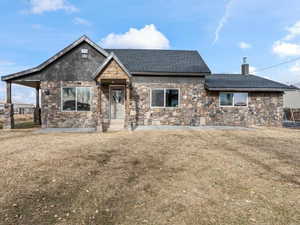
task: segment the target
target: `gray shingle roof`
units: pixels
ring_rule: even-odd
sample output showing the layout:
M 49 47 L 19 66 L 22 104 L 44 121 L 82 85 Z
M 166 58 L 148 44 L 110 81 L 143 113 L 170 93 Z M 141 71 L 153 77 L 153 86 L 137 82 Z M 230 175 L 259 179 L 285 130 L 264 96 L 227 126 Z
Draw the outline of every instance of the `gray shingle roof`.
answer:
M 157 50 L 135 49 L 104 49 L 108 52 L 114 52 L 120 60 L 128 69 L 132 74 L 142 72 L 167 73 L 210 73 L 210 70 L 202 58 L 197 51 L 170 50 Z
M 257 76 L 253 75 L 231 74 L 214 74 L 206 77 L 206 87 L 208 90 L 217 91 L 227 91 L 225 90 L 232 91 L 283 91 L 291 88 L 290 86 L 277 82 Z

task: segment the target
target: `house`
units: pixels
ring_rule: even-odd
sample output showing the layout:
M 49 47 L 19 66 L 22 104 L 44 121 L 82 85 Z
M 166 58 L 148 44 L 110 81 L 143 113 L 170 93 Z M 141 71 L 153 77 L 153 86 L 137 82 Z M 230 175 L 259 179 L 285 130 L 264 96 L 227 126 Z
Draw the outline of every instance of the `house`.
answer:
M 284 94 L 284 119 L 287 121 L 285 122 L 291 121 L 295 122 L 296 121 L 300 122 L 300 90 L 298 87 L 298 85 L 292 85 L 290 86 L 294 89 L 287 90 Z M 299 126 L 299 125 L 300 124 L 296 125 Z
M 14 114 L 32 114 L 34 112 L 35 106 L 34 104 L 19 103 L 15 103 L 14 106 Z M 0 114 L 4 114 L 4 112 L 5 102 L 0 102 Z
M 296 109 L 300 109 L 300 90 L 299 88 L 295 86 L 291 86 L 292 89 L 287 90 L 284 95 L 284 108 Z
M 185 125 L 189 126 L 212 125 L 257 126 L 281 126 L 283 114 L 283 92 L 291 87 L 286 85 L 249 74 L 249 65 L 244 61 L 241 74 L 213 74 L 197 51 L 159 50 L 125 49 L 103 49 L 87 37 L 83 36 L 48 60 L 35 68 L 2 77 L 7 85 L 7 103 L 5 108 L 6 128 L 13 128 L 13 108 L 11 97 L 11 85 L 14 83 L 31 87 L 36 89 L 36 101 L 35 120 L 38 124 L 41 116 L 41 128 L 86 128 L 104 131 L 113 128 L 126 128 L 133 129 L 138 126 L 159 125 Z M 41 105 L 38 99 L 41 92 Z

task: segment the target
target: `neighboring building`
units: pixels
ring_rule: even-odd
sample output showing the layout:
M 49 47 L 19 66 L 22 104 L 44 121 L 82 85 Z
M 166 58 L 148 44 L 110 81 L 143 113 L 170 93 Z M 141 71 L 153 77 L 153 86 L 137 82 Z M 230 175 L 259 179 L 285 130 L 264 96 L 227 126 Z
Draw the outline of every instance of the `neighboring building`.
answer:
M 295 86 L 290 86 L 295 89 L 286 91 L 284 95 L 284 108 L 293 109 L 300 109 L 300 90 L 299 88 Z
M 37 89 L 37 107 L 39 103 L 39 89 L 41 89 L 41 122 L 43 128 L 96 128 L 100 130 L 106 130 L 117 125 L 127 128 L 133 128 L 137 126 L 158 125 L 186 125 L 190 126 L 209 125 L 260 126 L 281 126 L 283 115 L 283 92 L 291 87 L 286 85 L 249 74 L 249 64 L 243 63 L 241 74 L 211 74 L 210 70 L 197 51 L 159 50 L 107 49 L 103 49 L 88 38 L 84 36 L 39 66 L 28 70 L 2 77 L 2 81 L 7 81 L 8 103 L 11 102 L 11 82 L 35 88 Z M 9 103 L 6 110 L 8 129 L 11 116 L 10 111 L 12 107 Z
M 31 104 L 19 103 L 15 103 L 14 106 L 14 114 L 33 114 L 35 107 L 35 105 Z M 5 102 L 0 102 L 0 114 L 3 114 L 4 112 L 4 110 Z

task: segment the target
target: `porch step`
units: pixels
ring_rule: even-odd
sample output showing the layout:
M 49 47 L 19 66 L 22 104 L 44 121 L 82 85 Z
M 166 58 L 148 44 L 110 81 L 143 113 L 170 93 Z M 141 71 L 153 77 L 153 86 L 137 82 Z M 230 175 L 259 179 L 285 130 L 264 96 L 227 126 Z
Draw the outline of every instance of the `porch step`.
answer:
M 110 121 L 110 125 L 108 129 L 110 131 L 116 131 L 123 130 L 124 128 L 124 119 L 113 119 Z

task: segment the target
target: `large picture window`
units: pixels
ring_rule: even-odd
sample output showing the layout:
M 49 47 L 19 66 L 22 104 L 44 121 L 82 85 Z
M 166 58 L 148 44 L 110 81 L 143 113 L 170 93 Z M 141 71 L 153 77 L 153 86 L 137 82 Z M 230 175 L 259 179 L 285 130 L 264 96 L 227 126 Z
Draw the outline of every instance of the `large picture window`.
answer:
M 151 107 L 178 107 L 179 105 L 179 89 L 152 89 L 151 92 Z
M 220 106 L 237 106 L 235 107 L 242 106 L 248 106 L 248 93 L 220 93 L 219 99 L 220 101 Z
M 65 111 L 90 111 L 91 99 L 91 88 L 89 87 L 70 87 L 66 88 L 62 88 L 62 110 Z

